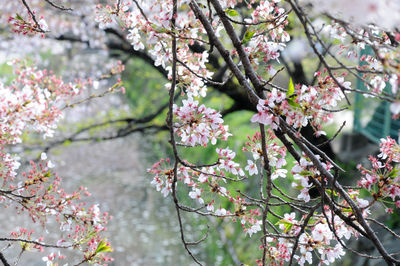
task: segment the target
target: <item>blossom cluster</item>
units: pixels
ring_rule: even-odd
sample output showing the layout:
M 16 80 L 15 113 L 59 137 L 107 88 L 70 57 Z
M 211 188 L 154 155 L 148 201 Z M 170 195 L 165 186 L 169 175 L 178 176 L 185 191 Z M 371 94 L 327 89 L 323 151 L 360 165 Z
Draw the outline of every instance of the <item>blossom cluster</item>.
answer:
M 290 39 L 290 35 L 285 30 L 286 25 L 288 24 L 287 17 L 285 10 L 277 5 L 278 1 L 263 1 L 252 11 L 251 18 L 246 18 L 245 22 L 250 24 L 256 24 L 265 21 L 274 21 L 274 23 L 265 23 L 258 27 L 249 27 L 249 28 L 244 38 L 244 42 L 248 42 L 245 47 L 245 51 L 252 55 L 252 62 L 256 67 L 260 63 L 267 63 L 266 68 L 271 76 L 276 73 L 276 71 L 271 63 L 272 59 L 279 61 L 280 52 L 284 50 L 286 41 L 287 43 Z
M 312 179 L 316 179 L 319 183 L 325 183 L 325 180 L 321 176 L 320 171 L 313 166 L 313 164 L 307 157 L 302 157 L 299 162 L 296 162 L 291 171 L 291 172 L 295 181 L 291 185 L 301 191 L 297 198 L 305 201 L 309 203 L 310 199 L 309 191 L 313 185 Z M 321 161 L 321 165 L 328 171 L 334 167 L 328 162 L 326 163 Z M 317 157 L 319 160 L 320 158 L 318 155 Z
M 339 241 L 348 240 L 352 236 L 358 237 L 358 232 L 348 225 L 341 219 L 330 211 L 328 206 L 324 206 L 323 213 L 315 213 L 307 227 L 302 228 L 303 221 L 307 218 L 303 215 L 300 219 L 296 219 L 296 213 L 285 214 L 283 218 L 278 222 L 279 228 L 287 237 L 267 237 L 265 249 L 271 261 L 271 265 L 279 265 L 284 261 L 289 262 L 296 240 L 297 238 L 297 248 L 299 248 L 299 253 L 292 256 L 299 265 L 303 265 L 307 263 L 313 264 L 313 253 L 315 253 L 319 263 L 329 265 L 342 257 L 345 253 L 344 249 Z
M 21 142 L 21 134 L 25 128 L 44 133 L 44 138 L 53 136 L 57 121 L 62 117 L 60 110 L 60 104 L 62 100 L 79 93 L 79 84 L 66 83 L 61 79 L 53 74 L 43 70 L 39 70 L 33 67 L 27 66 L 20 62 L 16 62 L 15 73 L 17 76 L 14 81 L 10 86 L 0 83 L 0 96 L 1 102 L 0 107 L 0 116 L 3 122 L 0 126 L 0 138 L 3 144 L 7 143 L 12 144 Z
M 39 223 L 43 226 L 51 220 L 58 223 L 62 235 L 54 247 L 68 247 L 80 250 L 83 255 L 82 262 L 103 263 L 112 260 L 106 255 L 106 251 L 111 251 L 110 244 L 101 236 L 110 217 L 108 213 L 101 213 L 97 205 L 87 207 L 81 197 L 90 195 L 82 186 L 76 192 L 68 193 L 60 186 L 61 179 L 53 171 L 54 164 L 48 159 L 46 154 L 42 152 L 39 163 L 31 161 L 28 169 L 22 173 L 18 171 L 21 165 L 19 156 L 8 153 L 11 146 L 22 142 L 22 134 L 30 132 L 42 133 L 44 138 L 53 136 L 56 125 L 62 116 L 61 108 L 65 100 L 79 93 L 80 83 L 66 83 L 60 78 L 50 72 L 27 65 L 22 62 L 17 61 L 12 64 L 15 77 L 10 84 L 0 83 L 0 118 L 2 122 L 0 126 L 0 201 L 3 206 L 12 206 L 21 214 L 26 213 L 34 223 Z M 11 237 L 19 240 L 26 248 L 30 247 L 42 251 L 46 248 L 45 237 L 37 237 L 34 231 L 19 227 L 16 231 L 11 233 Z M 45 258 L 49 265 L 65 258 L 64 255 L 52 253 Z
M 219 138 L 225 140 L 229 137 L 228 126 L 223 126 L 223 120 L 220 113 L 203 105 L 199 105 L 199 102 L 190 97 L 188 99 L 182 101 L 183 106 L 179 107 L 174 104 L 174 114 L 179 122 L 175 123 L 175 132 L 181 138 L 181 142 L 185 145 L 194 146 L 197 144 L 205 146 L 211 141 L 214 146 Z
M 207 210 L 208 215 L 220 217 L 229 217 L 234 221 L 239 221 L 244 232 L 250 236 L 261 231 L 261 221 L 259 217 L 261 214 L 258 208 L 251 207 L 245 199 L 240 194 L 234 195 L 226 188 L 226 182 L 233 182 L 241 180 L 245 178 L 245 172 L 240 168 L 239 164 L 233 161 L 237 153 L 227 149 L 217 149 L 218 161 L 212 165 L 199 168 L 186 162 L 185 164 L 177 168 L 177 180 L 181 183 L 186 185 L 189 189 L 187 193 L 189 198 L 193 199 L 201 206 Z M 155 175 L 151 184 L 165 196 L 172 192 L 173 176 L 173 170 L 169 159 L 162 159 L 150 168 L 148 172 Z M 229 209 L 222 207 L 229 201 L 233 206 Z
M 385 139 L 381 139 L 380 148 L 381 153 L 377 157 L 370 156 L 369 158 L 372 168 L 370 169 L 366 168 L 359 164 L 357 168 L 361 171 L 362 177 L 358 184 L 368 190 L 373 198 L 373 202 L 378 202 L 384 206 L 387 213 L 393 213 L 393 207 L 400 209 L 400 179 L 399 170 L 396 164 L 400 162 L 400 146 L 394 140 L 389 137 Z M 389 197 L 393 201 L 391 202 L 387 201 Z
M 331 15 L 337 15 L 345 21 L 332 19 L 328 24 L 319 19 L 313 21 L 314 30 L 319 32 L 328 39 L 335 39 L 341 43 L 337 48 L 336 55 L 342 55 L 354 62 L 359 60 L 359 64 L 354 67 L 357 69 L 358 75 L 351 71 L 348 71 L 357 77 L 358 82 L 362 82 L 367 89 L 363 91 L 357 91 L 367 97 L 377 97 L 391 94 L 393 101 L 390 105 L 390 109 L 393 114 L 394 119 L 398 119 L 400 112 L 400 107 L 398 86 L 399 82 L 398 77 L 398 67 L 400 63 L 395 59 L 399 57 L 400 51 L 397 44 L 400 39 L 400 34 L 395 31 L 390 32 L 399 22 L 396 16 L 400 9 L 400 5 L 394 1 L 365 1 L 361 4 L 356 1 L 353 4 L 366 9 L 365 13 L 361 12 L 357 9 L 345 8 L 336 1 L 328 1 L 326 5 L 317 5 L 315 1 L 307 1 L 314 3 L 313 10 L 318 13 L 319 12 L 329 13 Z M 388 47 L 393 45 L 396 47 L 388 49 Z M 376 24 L 374 21 L 380 21 Z
M 268 151 L 268 158 L 269 166 L 272 167 L 271 179 L 274 180 L 278 178 L 285 178 L 288 171 L 284 168 L 287 163 L 285 158 L 287 150 L 285 146 L 283 146 L 277 142 L 277 138 L 271 129 L 268 129 L 267 132 L 266 144 L 266 148 Z M 248 136 L 248 140 L 242 150 L 242 151 L 246 151 L 251 153 L 253 160 L 247 159 L 247 165 L 245 169 L 248 171 L 250 176 L 258 174 L 257 161 L 262 158 L 261 136 L 259 132 L 256 132 L 252 137 Z
M 280 122 L 279 117 L 284 116 L 287 124 L 296 128 L 306 127 L 309 123 L 315 129 L 316 135 L 326 134 L 322 129 L 322 124 L 330 121 L 334 115 L 331 113 L 332 107 L 337 107 L 338 103 L 346 97 L 342 88 L 350 89 L 351 82 L 346 81 L 341 77 L 337 77 L 336 81 L 331 77 L 318 72 L 316 73 L 318 85 L 312 86 L 300 85 L 294 86 L 290 83 L 288 91 L 285 93 L 274 88 L 266 94 L 266 100 L 260 99 L 257 105 L 257 111 L 259 112 L 252 117 L 251 122 L 257 122 L 269 126 L 274 130 L 278 128 Z
M 8 20 L 8 24 L 12 25 L 12 30 L 16 33 L 26 35 L 34 35 L 40 32 L 43 32 L 47 31 L 48 27 L 47 23 L 43 17 L 41 17 L 37 23 L 33 20 L 32 15 L 29 14 L 28 19 L 26 19 L 22 18 L 19 14 L 14 15 L 16 16 L 10 16 Z M 44 37 L 43 33 L 42 33 L 42 37 Z
M 207 89 L 206 84 L 213 74 L 205 65 L 208 61 L 208 53 L 205 51 L 200 53 L 191 51 L 188 45 L 192 45 L 197 41 L 202 41 L 202 37 L 195 28 L 200 25 L 193 22 L 193 14 L 185 12 L 178 13 L 175 28 L 171 29 L 170 21 L 172 10 L 172 5 L 171 1 L 155 1 L 151 2 L 139 1 L 140 9 L 133 3 L 124 3 L 119 7 L 107 5 L 105 6 L 101 5 L 97 6 L 98 15 L 96 19 L 102 28 L 108 27 L 112 27 L 116 18 L 129 32 L 126 37 L 135 50 L 143 50 L 147 48 L 149 53 L 154 59 L 154 66 L 160 66 L 169 72 L 169 77 L 171 77 L 171 70 L 172 55 L 170 45 L 166 40 L 170 39 L 172 35 L 181 41 L 178 42 L 178 63 L 177 69 L 179 83 L 185 86 L 185 91 L 189 97 L 196 97 L 200 96 L 205 97 Z M 179 7 L 184 7 L 184 2 L 178 1 Z
M 282 102 L 285 98 L 285 94 L 281 92 L 277 91 L 274 87 L 270 93 L 268 93 L 265 100 L 260 99 L 257 105 L 257 109 L 258 113 L 256 114 L 251 118 L 251 122 L 255 123 L 259 123 L 270 126 L 270 128 L 275 129 L 277 129 L 279 125 L 279 116 L 275 115 L 273 111 L 274 108 L 278 105 L 282 103 Z

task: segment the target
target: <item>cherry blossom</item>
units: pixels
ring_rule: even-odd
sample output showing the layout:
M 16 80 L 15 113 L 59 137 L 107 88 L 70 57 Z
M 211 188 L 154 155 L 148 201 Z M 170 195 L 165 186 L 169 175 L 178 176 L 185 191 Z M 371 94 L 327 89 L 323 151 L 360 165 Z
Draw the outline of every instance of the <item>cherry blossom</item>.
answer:
M 198 144 L 206 146 L 211 139 L 211 144 L 215 145 L 218 138 L 227 139 L 230 134 L 228 132 L 228 127 L 223 125 L 223 120 L 220 114 L 214 110 L 203 105 L 199 106 L 199 102 L 190 97 L 186 100 L 183 100 L 183 105 L 181 108 L 174 104 L 174 112 L 180 123 L 175 125 L 177 134 L 181 137 L 182 143 L 192 146 Z
M 249 160 L 247 161 L 248 165 L 245 167 L 245 171 L 246 170 L 248 171 L 250 176 L 255 175 L 259 174 L 258 173 L 257 167 L 254 163 L 253 161 Z

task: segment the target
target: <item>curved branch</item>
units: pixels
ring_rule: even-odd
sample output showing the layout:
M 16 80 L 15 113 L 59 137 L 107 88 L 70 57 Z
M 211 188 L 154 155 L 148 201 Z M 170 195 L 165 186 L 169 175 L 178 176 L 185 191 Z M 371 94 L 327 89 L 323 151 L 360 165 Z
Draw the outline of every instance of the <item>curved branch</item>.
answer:
M 0 252 L 0 260 L 3 264 L 5 266 L 11 266 L 8 262 L 4 256 L 2 252 Z

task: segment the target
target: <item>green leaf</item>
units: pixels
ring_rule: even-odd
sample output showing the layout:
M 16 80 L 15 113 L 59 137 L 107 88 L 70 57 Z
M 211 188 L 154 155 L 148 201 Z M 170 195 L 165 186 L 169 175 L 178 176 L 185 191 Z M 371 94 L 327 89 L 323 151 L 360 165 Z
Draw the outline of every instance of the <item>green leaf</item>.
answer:
M 95 252 L 97 253 L 104 252 L 110 252 L 114 250 L 109 246 L 107 244 L 106 240 L 101 240 L 99 243 L 97 248 Z
M 314 224 L 319 220 L 315 218 L 314 218 L 310 218 L 309 220 L 309 224 Z
M 292 100 L 292 98 L 291 98 L 287 99 L 287 100 L 290 106 L 291 105 L 293 107 L 301 108 L 301 106 L 297 103 Z
M 289 97 L 293 95 L 294 93 L 294 88 L 295 90 L 294 85 L 292 79 L 293 78 L 290 78 L 289 83 L 289 84 L 287 92 L 287 96 Z
M 352 209 L 350 208 L 344 208 L 343 207 L 342 212 L 348 212 L 346 213 L 352 212 Z
M 332 192 L 332 190 L 328 189 L 326 189 L 326 192 L 330 195 Z M 338 195 L 336 191 L 333 191 L 333 195 L 335 196 L 339 196 Z
M 112 250 L 112 248 L 108 246 L 103 246 L 102 248 L 98 249 L 97 248 L 97 253 L 104 252 L 111 252 Z
M 23 18 L 17 13 L 16 12 L 16 17 L 15 18 L 19 20 L 23 21 Z
M 245 44 L 249 42 L 255 33 L 255 31 L 253 31 L 247 30 L 245 34 L 243 39 L 242 44 Z
M 21 249 L 23 249 L 25 251 L 31 251 L 30 246 L 30 244 L 26 242 L 20 241 Z
M 313 176 L 313 172 L 305 170 L 304 170 L 300 172 L 299 175 L 306 176 Z
M 48 171 L 44 174 L 44 177 L 50 177 L 51 175 L 51 171 L 50 170 Z
M 66 147 L 71 145 L 72 142 L 69 140 L 65 140 L 67 141 L 64 141 L 62 145 Z
M 290 231 L 291 227 L 292 229 L 293 223 L 288 222 L 290 221 L 283 220 L 281 220 L 277 222 L 276 225 L 281 224 L 283 224 L 285 227 L 284 233 L 285 231 L 285 233 L 289 231 Z
M 293 224 L 287 224 L 289 225 L 285 225 L 285 228 L 284 233 L 288 232 L 289 230 L 290 232 L 291 227 L 292 229 Z
M 239 14 L 236 10 L 232 9 L 226 9 L 225 12 L 226 14 L 233 17 L 234 16 L 238 16 Z
M 399 173 L 400 169 L 397 169 L 396 167 L 394 168 L 393 169 L 389 174 L 388 177 L 391 178 L 397 177 L 398 175 L 398 171 Z
M 305 188 L 301 185 L 299 184 L 298 184 L 294 187 L 298 190 L 301 190 Z

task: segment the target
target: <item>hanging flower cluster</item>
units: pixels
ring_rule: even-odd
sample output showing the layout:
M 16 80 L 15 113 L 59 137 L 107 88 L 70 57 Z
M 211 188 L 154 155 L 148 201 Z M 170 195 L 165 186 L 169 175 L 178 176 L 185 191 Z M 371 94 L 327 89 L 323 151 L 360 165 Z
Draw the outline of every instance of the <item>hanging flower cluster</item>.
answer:
M 394 208 L 400 209 L 400 180 L 399 169 L 395 164 L 400 162 L 400 146 L 394 140 L 389 137 L 385 139 L 381 139 L 380 148 L 381 153 L 378 156 L 378 158 L 370 156 L 369 159 L 373 168 L 369 169 L 358 164 L 358 169 L 361 171 L 362 177 L 358 184 L 365 188 L 370 192 L 374 202 L 379 202 L 384 206 L 387 213 L 393 213 Z M 391 201 L 386 200 L 391 198 Z
M 179 107 L 174 104 L 174 113 L 178 121 L 175 125 L 175 131 L 179 137 L 180 136 L 182 144 L 191 146 L 200 145 L 206 146 L 210 141 L 214 146 L 219 138 L 225 140 L 231 135 L 228 131 L 228 126 L 223 126 L 223 120 L 220 113 L 203 105 L 199 105 L 198 101 L 193 100 L 190 96 L 187 100 L 183 100 L 183 106 Z

